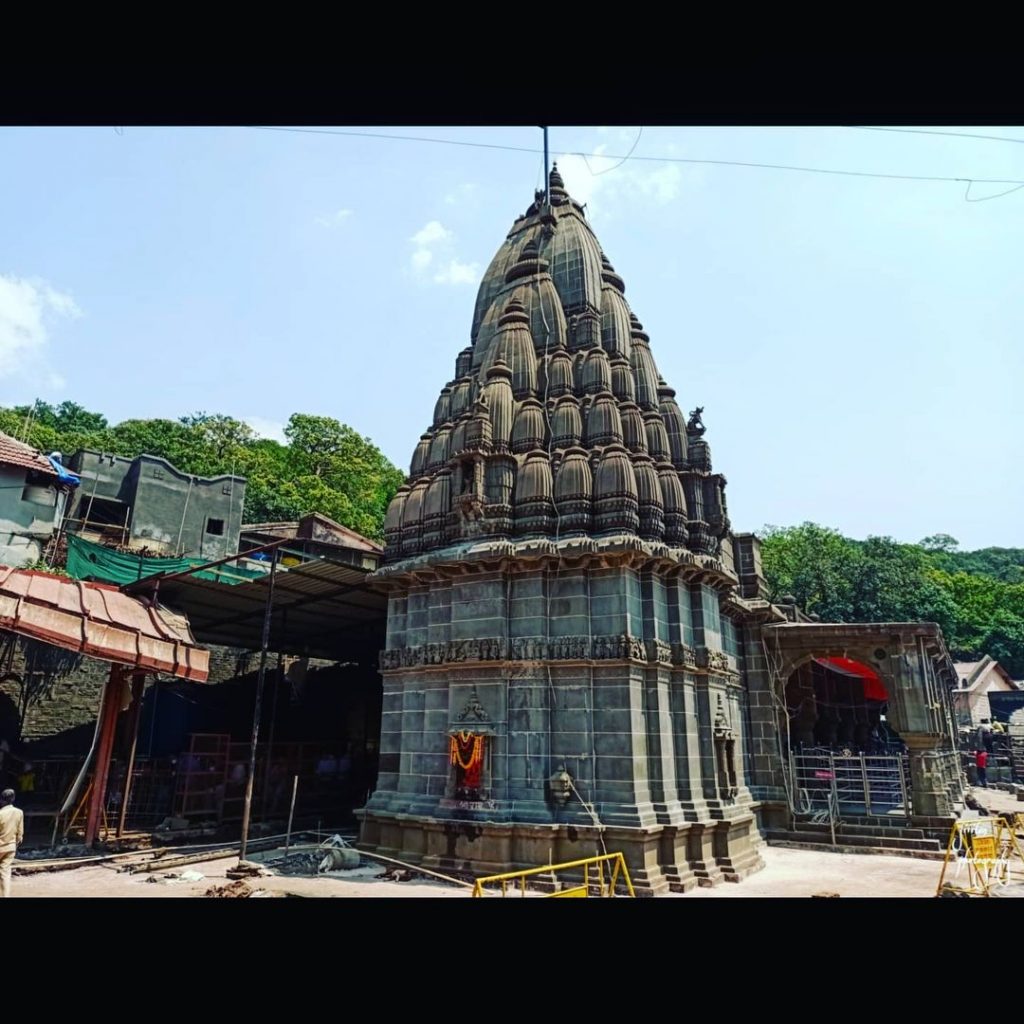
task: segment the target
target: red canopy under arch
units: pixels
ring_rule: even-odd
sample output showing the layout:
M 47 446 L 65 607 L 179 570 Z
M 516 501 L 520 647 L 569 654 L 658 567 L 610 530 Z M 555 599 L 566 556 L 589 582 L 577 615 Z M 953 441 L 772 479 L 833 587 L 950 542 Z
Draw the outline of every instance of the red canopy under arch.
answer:
M 816 658 L 815 661 L 827 668 L 848 675 L 860 677 L 863 682 L 865 698 L 870 700 L 885 701 L 889 699 L 888 693 L 878 673 L 869 667 L 855 660 L 843 657 L 830 657 L 826 658 Z

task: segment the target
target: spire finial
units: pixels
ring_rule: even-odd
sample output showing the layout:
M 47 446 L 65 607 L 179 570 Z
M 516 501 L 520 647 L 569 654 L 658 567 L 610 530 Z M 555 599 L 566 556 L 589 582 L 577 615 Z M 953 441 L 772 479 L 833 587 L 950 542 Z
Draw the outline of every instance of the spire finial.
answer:
M 544 143 L 544 169 L 545 191 L 545 206 L 550 206 L 549 162 L 548 130 L 548 126 L 542 126 Z

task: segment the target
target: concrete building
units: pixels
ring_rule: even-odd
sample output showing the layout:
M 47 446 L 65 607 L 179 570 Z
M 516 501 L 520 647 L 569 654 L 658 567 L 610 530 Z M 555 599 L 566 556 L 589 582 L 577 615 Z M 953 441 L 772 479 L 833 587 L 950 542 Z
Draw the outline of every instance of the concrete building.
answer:
M 134 551 L 146 550 L 154 555 L 215 560 L 237 552 L 246 484 L 244 477 L 227 475 L 208 478 L 181 472 L 163 458 L 144 454 L 132 459 L 82 448 L 69 458 L 69 464 L 83 481 L 69 515 L 68 529 L 88 539 Z
M 41 559 L 47 544 L 60 524 L 72 484 L 61 482 L 61 473 L 48 458 L 33 448 L 0 432 L 0 564 L 19 568 Z
M 788 828 L 809 796 L 799 782 L 793 751 L 786 684 L 813 660 L 847 678 L 846 661 L 871 674 L 886 697 L 887 724 L 905 744 L 904 813 L 922 827 L 946 828 L 962 792 L 949 695 L 955 676 L 938 627 L 927 624 L 834 625 L 811 622 L 795 608 L 769 604 L 755 536 L 733 534 L 725 500 L 725 477 L 714 469 L 700 406 L 684 417 L 674 390 L 658 375 L 648 335 L 626 301 L 624 285 L 555 168 L 525 215 L 516 220 L 479 285 L 470 338 L 412 456 L 410 475 L 387 512 L 385 564 L 374 575 L 388 595 L 387 645 L 381 656 L 383 703 L 378 785 L 363 813 L 361 839 L 369 849 L 434 866 L 485 873 L 591 856 L 603 847 L 625 852 L 638 889 L 650 893 L 740 879 L 760 866 L 761 832 Z M 824 735 L 834 743 L 872 710 L 863 684 Z M 879 790 L 865 785 L 863 813 L 878 812 Z M 826 701 L 804 712 L 832 714 Z
M 987 655 L 977 662 L 958 662 L 954 665 L 958 683 L 953 695 L 958 725 L 962 727 L 978 726 L 983 719 L 993 721 L 993 713 L 990 703 L 990 693 L 1016 693 L 1020 688 L 1018 683 L 1012 680 L 1008 672 L 991 657 Z

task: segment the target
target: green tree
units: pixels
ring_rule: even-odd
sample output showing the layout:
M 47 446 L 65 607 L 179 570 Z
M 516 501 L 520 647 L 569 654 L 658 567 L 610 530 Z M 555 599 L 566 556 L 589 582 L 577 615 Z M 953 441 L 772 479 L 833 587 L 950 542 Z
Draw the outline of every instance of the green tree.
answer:
M 925 538 L 921 540 L 918 546 L 928 552 L 938 552 L 949 553 L 957 550 L 959 546 L 959 542 L 949 534 L 939 533 Z
M 806 521 L 801 526 L 782 528 L 768 526 L 762 532 L 762 562 L 772 601 L 791 594 L 806 612 L 818 614 L 825 621 L 853 621 L 855 566 L 859 556 L 855 545 L 836 531 Z

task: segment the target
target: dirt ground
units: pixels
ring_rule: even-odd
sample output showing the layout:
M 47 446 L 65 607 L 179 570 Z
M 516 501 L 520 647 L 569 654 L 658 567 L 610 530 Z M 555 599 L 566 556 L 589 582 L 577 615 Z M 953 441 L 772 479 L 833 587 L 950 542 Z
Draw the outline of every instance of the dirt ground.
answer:
M 942 864 L 938 861 L 899 856 L 848 854 L 766 847 L 762 851 L 766 867 L 739 884 L 723 883 L 710 889 L 700 888 L 670 897 L 686 899 L 725 898 L 810 897 L 820 893 L 838 893 L 840 897 L 934 897 Z M 230 884 L 225 872 L 237 864 L 234 858 L 195 863 L 173 871 L 201 873 L 202 880 L 188 881 L 164 879 L 165 872 L 128 874 L 111 865 L 94 865 L 56 872 L 17 876 L 12 879 L 12 898 L 83 897 L 171 898 L 203 897 L 210 888 Z M 420 877 L 403 883 L 381 878 L 382 866 L 365 860 L 360 868 L 312 877 L 277 875 L 246 880 L 249 886 L 272 895 L 337 898 L 468 898 L 470 889 Z M 993 810 L 1024 811 L 1024 805 L 1005 792 L 978 790 L 978 797 Z

